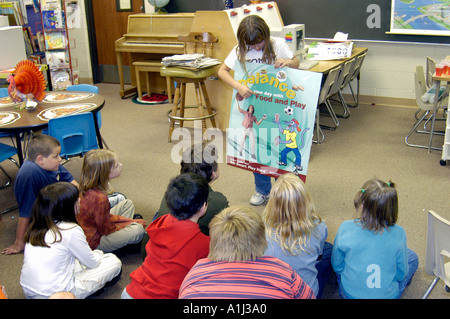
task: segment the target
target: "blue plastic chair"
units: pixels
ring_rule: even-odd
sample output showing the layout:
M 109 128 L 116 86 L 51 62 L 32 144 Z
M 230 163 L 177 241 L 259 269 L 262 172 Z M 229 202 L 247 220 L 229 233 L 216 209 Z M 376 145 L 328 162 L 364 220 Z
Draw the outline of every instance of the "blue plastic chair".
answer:
M 6 88 L 0 88 L 0 98 L 2 98 L 8 96 L 8 89 Z M 11 136 L 11 134 L 3 132 L 1 132 L 0 135 L 0 137 L 7 137 Z
M 13 156 L 17 154 L 17 149 L 14 147 L 6 144 L 0 143 L 0 163 L 1 163 L 6 160 L 9 159 L 19 167 L 18 163 L 12 158 Z M 3 189 L 9 186 L 12 181 L 12 179 L 3 168 L 3 167 L 0 166 L 0 170 L 5 174 L 8 179 L 8 182 L 0 187 L 0 189 Z
M 6 144 L 0 143 L 0 163 L 8 159 L 12 161 L 19 169 L 19 165 L 15 159 L 13 159 L 13 156 L 17 154 L 17 149 L 14 147 Z M 5 188 L 9 186 L 10 185 L 12 181 L 12 177 L 6 172 L 4 168 L 0 165 L 0 170 L 4 173 L 8 180 L 4 185 L 0 186 L 0 190 Z M 12 211 L 16 209 L 18 209 L 18 204 L 14 206 L 6 209 L 2 211 L 1 210 L 1 214 L 4 214 Z
M 75 84 L 77 85 L 72 85 L 67 87 L 66 90 L 69 91 L 80 91 L 89 92 L 97 94 L 99 94 L 99 90 L 97 86 L 89 84 Z M 97 121 L 99 129 L 101 128 L 102 124 L 102 122 L 101 111 L 97 111 Z M 109 148 L 106 143 L 102 136 L 102 141 L 108 149 L 110 149 Z
M 8 89 L 6 88 L 2 88 L 4 87 L 0 88 L 0 98 L 2 98 L 8 96 Z
M 60 157 L 67 159 L 71 157 L 78 156 L 82 157 L 88 150 L 99 148 L 96 134 L 93 114 L 91 112 L 87 112 L 54 118 L 49 120 L 48 129 L 48 135 L 55 137 L 61 144 L 61 150 Z

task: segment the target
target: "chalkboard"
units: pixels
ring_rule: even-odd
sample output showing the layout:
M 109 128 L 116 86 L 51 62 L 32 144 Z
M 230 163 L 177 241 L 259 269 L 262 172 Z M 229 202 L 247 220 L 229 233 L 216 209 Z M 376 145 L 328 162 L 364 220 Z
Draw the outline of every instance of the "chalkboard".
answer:
M 450 37 L 442 36 L 420 35 L 389 34 L 390 28 L 391 0 L 276 0 L 284 25 L 300 23 L 305 24 L 307 38 L 331 39 L 337 31 L 348 33 L 349 39 L 355 40 L 433 43 L 450 43 Z M 200 10 L 224 10 L 224 0 L 172 0 L 165 8 L 169 12 L 194 12 Z M 234 6 L 239 7 L 250 2 L 244 1 L 234 1 Z
M 450 37 L 443 36 L 388 34 L 390 30 L 391 4 L 391 0 L 283 0 L 277 2 L 284 24 L 299 23 L 305 23 L 306 35 L 307 38 L 332 38 L 337 31 L 348 33 L 349 39 L 360 40 L 411 42 L 450 43 Z

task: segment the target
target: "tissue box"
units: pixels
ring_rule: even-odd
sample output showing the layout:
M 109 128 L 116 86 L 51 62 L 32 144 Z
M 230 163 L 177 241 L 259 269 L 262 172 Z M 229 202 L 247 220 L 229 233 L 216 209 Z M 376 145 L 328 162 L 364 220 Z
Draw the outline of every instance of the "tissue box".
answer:
M 327 41 L 323 42 L 314 42 L 309 46 L 308 53 L 311 59 L 318 60 L 332 60 L 346 58 L 350 57 L 352 53 L 353 42 L 349 41 Z

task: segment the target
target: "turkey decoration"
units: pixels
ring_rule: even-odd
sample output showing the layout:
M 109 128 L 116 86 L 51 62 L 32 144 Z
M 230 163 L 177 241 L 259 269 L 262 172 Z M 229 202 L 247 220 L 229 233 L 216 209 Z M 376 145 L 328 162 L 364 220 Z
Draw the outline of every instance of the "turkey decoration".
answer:
M 34 62 L 27 60 L 18 62 L 13 73 L 8 76 L 7 81 L 9 82 L 8 93 L 12 100 L 17 103 L 24 102 L 24 108 L 27 101 L 33 99 L 37 101 L 42 101 L 45 96 L 46 82 L 44 76 Z

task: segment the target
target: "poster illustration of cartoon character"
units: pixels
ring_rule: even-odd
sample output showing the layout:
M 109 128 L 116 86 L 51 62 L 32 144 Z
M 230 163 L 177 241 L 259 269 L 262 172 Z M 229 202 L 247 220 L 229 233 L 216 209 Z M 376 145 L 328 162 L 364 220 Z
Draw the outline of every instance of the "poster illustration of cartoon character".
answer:
M 236 66 L 235 79 L 245 84 L 256 94 L 244 100 L 235 89 L 233 95 L 230 116 L 229 127 L 227 131 L 227 164 L 236 167 L 276 178 L 285 173 L 290 172 L 297 174 L 304 182 L 306 178 L 312 142 L 318 99 L 323 74 L 285 67 L 277 69 L 270 65 L 255 63 L 247 63 L 245 72 L 240 65 Z

